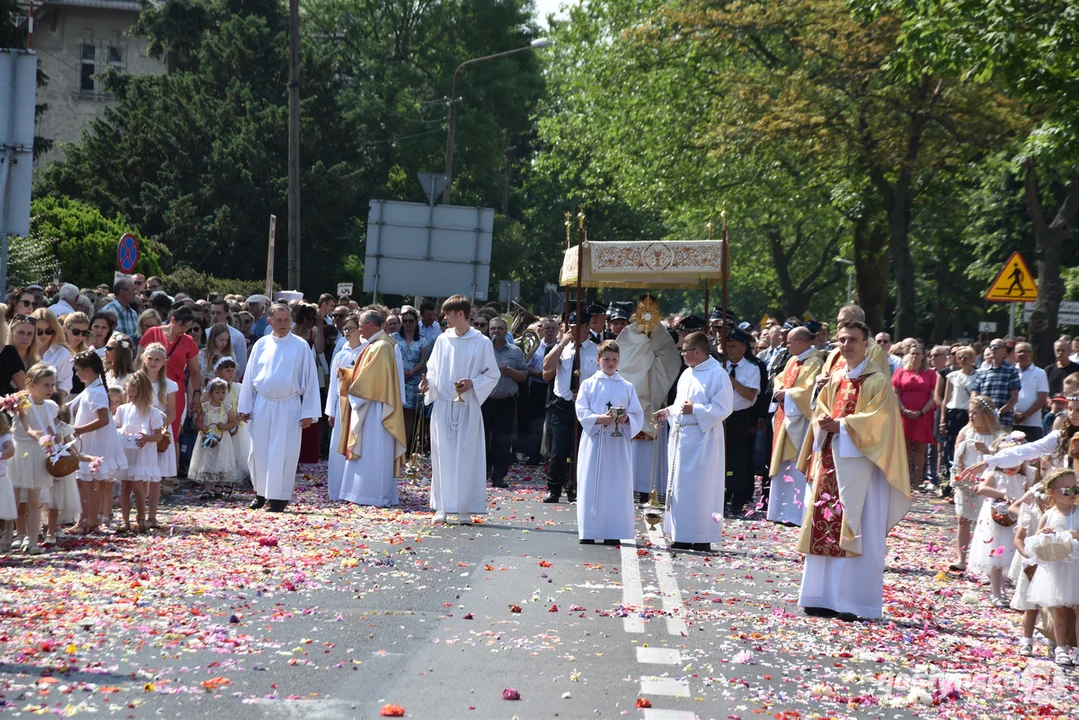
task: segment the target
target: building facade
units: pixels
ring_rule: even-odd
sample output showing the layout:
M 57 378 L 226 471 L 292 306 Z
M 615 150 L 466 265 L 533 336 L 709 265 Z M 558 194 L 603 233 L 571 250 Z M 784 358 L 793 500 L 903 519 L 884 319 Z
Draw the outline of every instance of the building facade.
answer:
M 48 110 L 37 118 L 36 135 L 54 141 L 52 150 L 38 158 L 37 165 L 61 158 L 66 144 L 77 140 L 81 128 L 100 116 L 112 99 L 104 90 L 100 76 L 110 69 L 137 74 L 163 74 L 166 70 L 165 62 L 147 56 L 145 39 L 126 35 L 140 14 L 140 0 L 46 0 L 34 6 L 35 23 L 32 48 L 38 53 L 39 65 L 48 78 L 47 85 L 38 89 L 38 103 L 48 104 Z

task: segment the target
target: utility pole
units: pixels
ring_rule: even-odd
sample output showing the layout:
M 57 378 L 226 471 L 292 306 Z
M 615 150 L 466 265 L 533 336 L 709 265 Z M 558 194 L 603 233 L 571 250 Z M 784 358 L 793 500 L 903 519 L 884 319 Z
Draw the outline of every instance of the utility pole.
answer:
M 287 276 L 288 289 L 296 290 L 300 289 L 300 130 L 300 75 L 299 0 L 290 0 L 289 36 L 290 40 L 289 73 L 288 170 L 288 243 Z

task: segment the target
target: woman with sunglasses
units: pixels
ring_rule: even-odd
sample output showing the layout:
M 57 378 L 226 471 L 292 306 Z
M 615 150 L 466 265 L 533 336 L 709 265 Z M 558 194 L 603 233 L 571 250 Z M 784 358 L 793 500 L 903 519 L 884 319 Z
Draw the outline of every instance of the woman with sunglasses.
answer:
M 5 317 L 10 322 L 16 314 L 30 315 L 34 308 L 34 296 L 32 292 L 24 287 L 15 287 L 9 294 L 8 299 L 8 304 L 5 311 Z
M 0 397 L 25 388 L 25 367 L 16 348 L 8 344 L 8 322 L 0 322 Z M 6 316 L 7 306 L 0 303 L 0 315 Z
M 88 317 L 84 312 L 76 311 L 65 315 L 63 322 L 63 329 L 67 341 L 67 345 L 73 356 L 93 349 L 89 344 L 89 330 L 90 322 Z M 82 381 L 78 378 L 77 374 L 73 374 L 70 396 L 77 396 L 84 388 Z
M 60 322 L 52 312 L 44 307 L 34 311 L 31 315 L 37 322 L 35 326 L 38 354 L 41 362 L 55 369 L 56 389 L 66 396 L 71 394 L 74 374 L 73 355 L 67 343 L 67 336 Z

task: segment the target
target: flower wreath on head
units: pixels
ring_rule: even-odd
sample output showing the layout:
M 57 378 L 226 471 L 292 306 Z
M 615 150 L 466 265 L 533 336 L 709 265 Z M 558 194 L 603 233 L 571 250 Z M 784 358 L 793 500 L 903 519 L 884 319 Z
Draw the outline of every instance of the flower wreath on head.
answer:
M 234 358 L 230 356 L 223 356 L 216 361 L 213 367 L 213 371 L 216 373 L 222 364 L 229 362 L 233 363 L 233 365 L 236 365 L 236 362 Z M 218 380 L 222 382 L 226 382 L 220 378 L 214 378 L 214 380 Z M 212 384 L 213 380 L 210 380 L 211 384 Z

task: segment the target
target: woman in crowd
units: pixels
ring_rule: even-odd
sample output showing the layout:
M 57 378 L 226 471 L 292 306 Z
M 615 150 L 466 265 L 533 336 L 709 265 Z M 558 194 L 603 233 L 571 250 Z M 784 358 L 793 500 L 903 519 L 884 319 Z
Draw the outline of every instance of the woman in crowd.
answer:
M 96 351 L 98 355 L 103 357 L 105 353 L 105 348 L 109 338 L 115 329 L 117 322 L 116 318 L 111 313 L 97 312 L 92 317 L 90 323 L 90 343 Z
M 949 471 L 955 456 L 955 450 L 958 434 L 969 421 L 968 407 L 971 393 L 970 384 L 975 374 L 975 364 L 976 353 L 971 346 L 957 346 L 953 349 L 955 369 L 943 379 L 944 386 L 940 396 L 944 412 L 939 421 L 939 432 L 945 436 L 942 452 L 942 467 Z
M 8 340 L 17 352 L 24 368 L 32 367 L 40 360 L 37 348 L 36 328 L 37 320 L 31 316 L 17 313 L 8 325 Z
M 37 351 L 41 362 L 54 368 L 56 389 L 66 396 L 71 394 L 74 374 L 73 354 L 68 346 L 66 333 L 54 314 L 48 309 L 42 308 L 34 311 L 31 316 L 36 320 Z
M 916 343 L 904 356 L 901 368 L 893 375 L 892 384 L 897 394 L 903 419 L 904 434 L 907 442 L 909 464 L 912 468 L 911 486 L 922 483 L 926 461 L 926 444 L 934 442 L 933 409 L 935 402 L 933 396 L 936 384 L 937 373 L 929 369 L 924 346 Z
M 418 392 L 418 387 L 426 368 L 426 363 L 430 349 L 428 341 L 419 335 L 419 314 L 413 309 L 403 310 L 400 318 L 401 330 L 392 335 L 400 350 L 403 364 L 405 381 L 404 416 L 408 447 L 412 446 L 416 409 L 422 409 L 422 401 Z
M 25 368 L 19 353 L 14 346 L 8 344 L 9 326 L 7 322 L 0 322 L 0 397 L 25 388 Z M 6 316 L 7 308 L 4 304 L 0 303 L 0 316 Z
M 34 309 L 34 296 L 32 292 L 25 288 L 20 286 L 13 289 L 9 294 L 5 314 L 6 319 L 10 322 L 16 314 L 30 315 Z
M 146 309 L 140 315 L 137 324 L 137 330 L 139 338 L 143 336 L 147 330 L 153 327 L 157 327 L 161 325 L 161 318 L 157 311 L 153 309 Z
M 177 385 L 176 408 L 172 423 L 173 451 L 177 449 L 180 430 L 184 418 L 187 400 L 187 386 L 189 378 L 192 387 L 193 403 L 201 404 L 201 391 L 204 384 L 201 369 L 198 362 L 198 347 L 188 331 L 194 325 L 193 311 L 182 305 L 171 311 L 168 324 L 149 329 L 142 339 L 141 351 L 153 343 L 160 343 L 165 350 L 166 366 L 166 377 Z
M 80 310 L 66 315 L 63 322 L 64 333 L 67 340 L 67 345 L 73 356 L 92 349 L 88 342 L 90 335 L 89 329 L 90 325 L 89 317 Z M 77 395 L 84 389 L 82 381 L 73 373 L 71 396 Z

